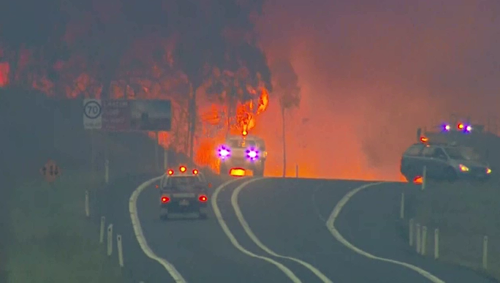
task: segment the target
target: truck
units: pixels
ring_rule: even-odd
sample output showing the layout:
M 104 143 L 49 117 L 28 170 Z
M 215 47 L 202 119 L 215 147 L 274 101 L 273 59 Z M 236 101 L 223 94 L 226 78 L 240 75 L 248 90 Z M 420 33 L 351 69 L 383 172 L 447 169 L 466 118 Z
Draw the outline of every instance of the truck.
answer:
M 249 170 L 253 171 L 253 175 L 261 177 L 264 176 L 265 166 L 267 155 L 266 146 L 263 139 L 254 135 L 228 135 L 224 144 L 219 146 L 217 150 L 217 156 L 220 161 L 219 172 L 220 175 L 230 175 L 232 170 L 239 169 Z

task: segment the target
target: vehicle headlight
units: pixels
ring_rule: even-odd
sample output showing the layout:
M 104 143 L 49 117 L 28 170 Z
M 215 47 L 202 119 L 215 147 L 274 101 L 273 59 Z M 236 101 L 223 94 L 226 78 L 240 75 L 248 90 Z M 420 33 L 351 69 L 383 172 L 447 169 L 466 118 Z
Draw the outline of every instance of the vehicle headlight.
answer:
M 486 174 L 490 174 L 492 171 L 490 168 L 486 168 Z
M 466 166 L 462 164 L 459 164 L 459 167 L 460 171 L 465 172 L 469 171 L 469 168 Z

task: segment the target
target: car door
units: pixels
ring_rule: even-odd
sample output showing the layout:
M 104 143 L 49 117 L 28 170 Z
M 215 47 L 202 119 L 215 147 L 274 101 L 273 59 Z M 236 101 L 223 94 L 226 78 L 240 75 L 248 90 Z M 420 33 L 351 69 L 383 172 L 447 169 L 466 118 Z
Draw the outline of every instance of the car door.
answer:
M 422 159 L 421 165 L 426 168 L 426 177 L 433 178 L 439 177 L 438 176 L 439 162 L 441 162 L 434 157 L 435 155 L 436 147 L 431 146 L 427 146 L 423 149 L 422 154 Z
M 445 175 L 446 171 L 449 166 L 448 159 L 448 157 L 442 148 L 436 148 L 433 154 L 433 158 L 435 162 L 435 168 L 433 169 L 436 176 L 437 177 L 442 177 Z

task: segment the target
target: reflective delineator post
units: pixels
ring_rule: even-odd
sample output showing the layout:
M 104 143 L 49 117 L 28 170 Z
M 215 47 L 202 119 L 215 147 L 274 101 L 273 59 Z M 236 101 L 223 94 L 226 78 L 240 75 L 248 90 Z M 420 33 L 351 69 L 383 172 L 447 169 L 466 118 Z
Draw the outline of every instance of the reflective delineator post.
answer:
M 105 226 L 105 216 L 101 216 L 100 228 L 100 232 L 99 241 L 101 244 L 104 242 Z
M 438 259 L 439 257 L 439 230 L 437 227 L 434 231 L 434 259 Z
M 107 255 L 110 256 L 112 255 L 113 247 L 113 224 L 111 224 L 108 226 L 107 233 Z
M 121 235 L 117 235 L 117 244 L 118 258 L 120 267 L 123 267 L 124 265 L 123 252 L 122 239 Z
M 89 196 L 89 192 L 87 189 L 85 192 L 85 211 L 86 217 L 90 217 L 90 211 Z
M 428 227 L 424 226 L 422 228 L 422 233 L 421 242 L 422 240 L 421 247 L 421 255 L 425 256 L 426 255 L 427 239 L 427 228 Z
M 420 224 L 416 224 L 416 250 L 417 254 L 420 254 L 421 248 L 421 229 Z

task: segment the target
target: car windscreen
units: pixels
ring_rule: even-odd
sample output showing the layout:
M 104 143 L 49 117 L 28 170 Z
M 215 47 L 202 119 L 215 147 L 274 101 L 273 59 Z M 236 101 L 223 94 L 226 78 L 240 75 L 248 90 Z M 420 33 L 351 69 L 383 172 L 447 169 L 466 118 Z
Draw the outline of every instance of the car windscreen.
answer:
M 167 179 L 166 187 L 180 190 L 184 190 L 193 188 L 198 185 L 200 185 L 200 182 L 197 176 L 187 176 L 185 177 L 171 177 Z
M 445 148 L 445 150 L 448 155 L 451 159 L 458 160 L 470 160 L 477 161 L 481 160 L 481 156 L 471 148 L 465 147 L 458 147 L 454 148 L 452 147 L 448 147 L 450 148 Z
M 234 140 L 230 140 L 229 143 L 228 142 L 230 148 L 239 148 L 254 147 L 256 146 L 256 142 L 254 141 Z

